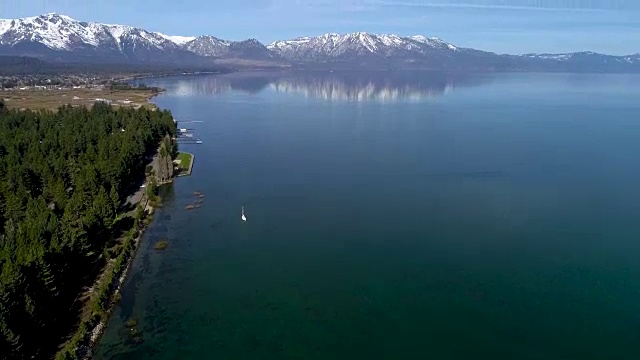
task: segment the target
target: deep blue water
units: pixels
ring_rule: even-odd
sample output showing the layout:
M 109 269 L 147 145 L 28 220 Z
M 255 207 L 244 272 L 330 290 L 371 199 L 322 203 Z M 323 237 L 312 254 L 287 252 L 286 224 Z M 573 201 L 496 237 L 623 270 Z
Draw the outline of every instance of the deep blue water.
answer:
M 159 209 L 137 255 L 134 266 L 98 351 L 99 359 L 640 359 L 640 172 L 640 77 L 624 75 L 512 74 L 471 77 L 400 73 L 383 75 L 361 74 L 263 74 L 164 78 L 145 82 L 169 90 L 154 100 L 181 121 L 203 121 L 179 125 L 193 129 L 204 144 L 181 146 L 196 156 L 193 176 L 178 179 L 172 187 L 164 189 L 165 205 Z M 138 320 L 144 343 L 134 345 L 123 324 L 129 317 Z M 189 212 L 183 208 L 194 201 L 194 190 L 206 194 L 204 207 Z M 153 243 L 162 237 L 171 240 L 164 252 L 153 251 Z M 244 204 L 249 222 L 240 222 L 240 206 Z

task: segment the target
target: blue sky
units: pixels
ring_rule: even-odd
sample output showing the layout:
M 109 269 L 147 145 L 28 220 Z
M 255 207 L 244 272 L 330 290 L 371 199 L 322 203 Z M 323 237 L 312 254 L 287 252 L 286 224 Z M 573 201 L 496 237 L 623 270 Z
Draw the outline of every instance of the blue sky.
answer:
M 173 35 L 194 35 L 209 34 L 227 39 L 236 40 L 254 37 L 265 43 L 275 40 L 305 35 L 317 35 L 328 32 L 342 32 L 363 31 L 404 35 L 420 34 L 439 37 L 457 45 L 504 53 L 559 52 L 589 50 L 613 54 L 640 53 L 640 0 L 222 0 L 111 0 L 107 1 L 89 0 L 2 0 L 0 4 L 0 18 L 24 17 L 51 12 L 62 13 L 80 20 L 132 25 Z

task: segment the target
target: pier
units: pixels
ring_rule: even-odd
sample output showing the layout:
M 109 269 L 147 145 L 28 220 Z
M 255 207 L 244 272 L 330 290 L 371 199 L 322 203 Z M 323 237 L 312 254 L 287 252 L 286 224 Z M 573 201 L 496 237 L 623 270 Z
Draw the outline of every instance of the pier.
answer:
M 204 142 L 200 139 L 184 138 L 179 138 L 177 139 L 178 144 L 201 144 Z
M 194 137 L 194 129 L 184 128 L 179 128 L 176 140 L 179 144 L 201 144 L 203 143 L 202 139 Z
M 174 120 L 178 128 L 178 132 L 176 135 L 175 141 L 180 145 L 201 144 L 204 142 L 199 138 L 195 137 L 195 128 L 180 127 L 181 124 L 186 123 L 202 123 L 202 121 L 186 121 Z M 195 156 L 191 153 L 179 151 L 174 163 L 177 171 L 179 172 L 178 177 L 191 175 Z
M 196 137 L 195 136 L 195 129 L 186 127 L 181 127 L 182 124 L 198 124 L 203 122 L 199 120 L 191 120 L 187 121 L 174 119 L 175 122 L 178 129 L 175 140 L 179 145 L 202 144 L 202 140 Z M 191 175 L 191 171 L 193 170 L 193 162 L 195 158 L 193 154 L 183 151 L 179 151 L 178 155 L 174 161 L 176 168 L 179 172 L 177 176 L 186 176 Z

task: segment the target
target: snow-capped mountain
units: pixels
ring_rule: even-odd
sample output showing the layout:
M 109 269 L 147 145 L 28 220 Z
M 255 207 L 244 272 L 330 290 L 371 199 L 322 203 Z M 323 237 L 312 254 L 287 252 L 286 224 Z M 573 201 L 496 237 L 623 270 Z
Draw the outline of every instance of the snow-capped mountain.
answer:
M 343 34 L 329 33 L 315 37 L 301 37 L 289 40 L 276 41 L 268 45 L 268 49 L 286 59 L 295 63 L 323 65 L 335 67 L 346 64 L 351 67 L 360 66 L 395 68 L 412 68 L 445 70 L 534 71 L 578 71 L 599 72 L 603 71 L 624 72 L 640 72 L 640 55 L 618 56 L 605 55 L 592 52 L 582 52 L 562 54 L 528 54 L 519 56 L 503 55 L 455 46 L 438 38 L 418 35 L 404 37 L 392 34 L 374 34 L 358 32 Z
M 18 19 L 0 20 L 0 55 L 26 55 L 67 60 L 92 59 L 96 61 L 119 61 L 158 62 L 187 64 L 200 63 L 204 64 L 211 63 L 209 58 L 232 58 L 262 60 L 271 60 L 277 57 L 262 44 L 254 39 L 239 41 L 229 41 L 210 36 L 191 37 L 187 36 L 173 36 L 124 25 L 115 25 L 78 21 L 67 16 L 52 13 L 38 16 Z
M 264 45 L 257 40 L 252 38 L 247 40 L 236 42 L 231 42 L 230 49 L 229 56 L 237 58 L 264 59 L 273 59 L 278 57 L 272 52 Z
M 517 56 L 505 55 L 458 47 L 437 38 L 419 35 L 409 36 L 400 36 L 392 34 L 372 34 L 364 32 L 341 34 L 330 33 L 315 37 L 301 37 L 289 40 L 276 41 L 266 46 L 254 39 L 239 41 L 228 41 L 209 35 L 196 37 L 167 35 L 130 26 L 78 21 L 67 16 L 52 13 L 43 15 L 18 19 L 0 20 L 0 55 L 14 55 L 36 57 L 47 61 L 128 63 L 157 63 L 183 66 L 194 66 L 256 64 L 260 66 L 283 66 L 357 69 L 419 69 L 461 71 L 593 71 L 640 72 L 640 55 L 620 56 L 611 56 L 587 52 L 564 54 L 530 54 Z
M 640 71 L 640 54 L 621 56 L 616 56 L 601 54 L 589 51 L 581 52 L 557 54 L 527 54 L 520 56 L 530 61 L 541 62 L 547 66 L 547 69 L 558 69 L 564 71 L 598 72 L 605 71 L 623 72 L 632 71 Z
M 317 60 L 346 59 L 365 56 L 372 56 L 388 58 L 397 57 L 420 57 L 435 53 L 450 54 L 460 51 L 457 47 L 447 43 L 437 38 L 429 38 L 419 35 L 407 37 L 402 37 L 392 34 L 371 34 L 362 32 L 343 34 L 330 33 L 315 37 L 302 37 L 290 40 L 272 42 L 266 47 L 270 50 L 281 55 L 285 58 L 293 60 Z
M 229 51 L 230 41 L 223 40 L 215 37 L 206 35 L 207 36 L 200 36 L 191 40 L 182 45 L 185 49 L 194 53 L 201 56 L 212 57 L 220 57 L 226 55 Z
M 213 36 L 200 36 L 192 40 L 183 44 L 183 48 L 195 54 L 206 57 L 246 58 L 255 59 L 274 59 L 274 54 L 265 47 L 265 46 L 255 39 L 250 39 L 242 41 L 229 41 L 220 39 Z
M 104 24 L 78 21 L 67 16 L 53 13 L 38 16 L 11 20 L 0 20 L 0 53 L 49 56 L 56 55 L 65 58 L 71 58 L 71 54 L 84 58 L 89 57 L 95 57 L 114 60 L 121 59 L 140 61 L 169 60 L 184 55 L 185 51 L 175 42 L 160 34 L 129 26 Z
M 107 41 L 115 41 L 114 37 L 104 25 L 91 23 L 82 24 L 64 15 L 52 14 L 40 15 L 42 16 L 24 18 L 12 20 L 4 19 L 0 20 L 0 44 L 14 46 L 26 42 L 37 42 L 53 50 L 70 50 L 79 45 L 91 45 L 95 46 Z
M 536 59 L 555 60 L 564 62 L 578 59 L 583 58 L 590 58 L 597 57 L 602 60 L 621 61 L 625 61 L 625 59 L 629 59 L 633 56 L 615 56 L 599 54 L 592 51 L 584 51 L 580 52 L 559 54 L 527 54 L 521 55 L 531 59 Z
M 364 32 L 342 34 L 330 33 L 315 37 L 301 37 L 290 40 L 278 41 L 272 43 L 267 46 L 269 50 L 294 63 L 301 64 L 312 64 L 317 67 L 389 69 L 467 70 L 472 71 L 494 70 L 498 68 L 504 69 L 508 66 L 507 61 L 497 54 L 470 49 L 461 48 L 435 37 L 428 37 L 420 35 L 408 36 L 401 36 L 393 34 L 372 34 Z

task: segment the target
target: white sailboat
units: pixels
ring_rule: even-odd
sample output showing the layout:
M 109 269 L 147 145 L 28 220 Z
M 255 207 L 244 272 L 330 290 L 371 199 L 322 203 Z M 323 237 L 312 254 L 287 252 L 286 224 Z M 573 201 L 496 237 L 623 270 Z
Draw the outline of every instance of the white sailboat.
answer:
M 241 217 L 242 221 L 246 222 L 247 220 L 247 219 L 244 213 L 244 206 L 242 206 L 242 210 Z

